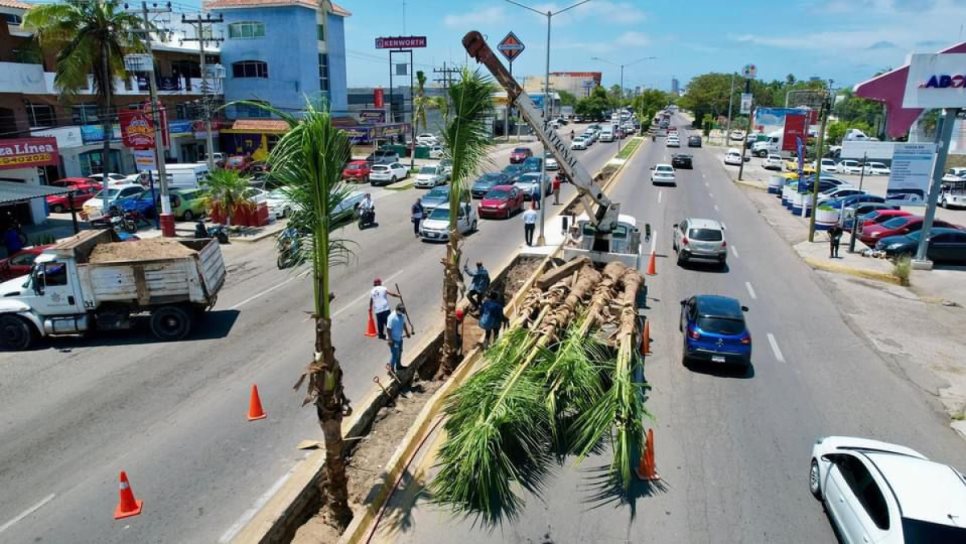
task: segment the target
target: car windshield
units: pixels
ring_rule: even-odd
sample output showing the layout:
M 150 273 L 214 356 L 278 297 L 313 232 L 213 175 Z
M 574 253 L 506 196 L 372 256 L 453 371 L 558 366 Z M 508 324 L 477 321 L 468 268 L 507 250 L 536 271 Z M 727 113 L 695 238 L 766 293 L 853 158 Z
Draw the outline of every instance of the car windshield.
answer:
M 420 168 L 419 174 L 426 174 L 435 175 L 436 173 L 437 168 L 434 166 L 424 166 Z
M 426 195 L 426 197 L 440 197 L 444 198 L 448 197 L 448 187 L 436 187 L 429 191 Z
M 530 150 L 527 148 L 518 148 L 514 149 L 513 153 L 526 153 Z
M 525 174 L 519 178 L 518 182 L 523 183 L 538 183 L 540 174 Z
M 904 226 L 909 220 L 907 217 L 897 217 L 886 221 L 881 224 L 885 227 L 890 229 L 897 228 Z
M 428 218 L 432 220 L 449 220 L 449 211 L 448 207 L 440 207 L 433 209 Z
M 689 230 L 688 236 L 693 240 L 700 241 L 721 241 L 723 237 L 721 230 L 701 228 L 694 228 Z
M 503 200 L 507 199 L 509 195 L 509 191 L 501 189 L 493 190 L 488 192 L 485 196 L 486 199 L 492 199 Z
M 656 168 L 656 172 L 661 173 L 671 173 L 673 172 L 673 168 L 669 166 L 657 166 Z
M 920 231 L 916 231 L 906 234 L 907 237 L 912 240 L 918 242 L 921 237 L 922 233 L 921 229 Z
M 701 316 L 697 321 L 697 325 L 702 331 L 721 334 L 734 335 L 741 333 L 745 330 L 745 324 L 743 319 Z
M 118 195 L 120 191 L 119 189 L 108 189 L 107 195 L 108 199 L 115 199 Z M 93 199 L 103 199 L 104 195 L 103 190 L 98 192 L 94 195 Z

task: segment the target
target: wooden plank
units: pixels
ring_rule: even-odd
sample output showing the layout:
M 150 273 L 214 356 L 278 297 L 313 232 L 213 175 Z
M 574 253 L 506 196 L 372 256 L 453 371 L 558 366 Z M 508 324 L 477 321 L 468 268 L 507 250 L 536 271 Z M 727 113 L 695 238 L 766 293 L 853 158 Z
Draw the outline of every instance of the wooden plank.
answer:
M 590 260 L 584 256 L 570 261 L 564 264 L 546 271 L 535 281 L 535 286 L 543 290 L 545 290 L 562 279 L 568 277 L 585 265 L 590 264 Z

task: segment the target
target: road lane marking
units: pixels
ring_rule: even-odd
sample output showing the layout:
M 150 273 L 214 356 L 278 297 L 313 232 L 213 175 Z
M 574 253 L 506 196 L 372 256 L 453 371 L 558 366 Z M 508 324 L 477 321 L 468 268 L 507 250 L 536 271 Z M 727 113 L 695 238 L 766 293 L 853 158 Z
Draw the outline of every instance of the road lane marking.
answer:
M 333 319 L 345 311 L 355 306 L 360 302 L 371 296 L 371 291 L 367 291 L 358 297 L 354 299 L 344 307 L 336 311 L 332 315 Z M 400 270 L 382 280 L 383 285 L 388 285 L 390 281 L 394 279 L 403 273 L 403 270 Z
M 718 205 L 716 203 L 714 206 L 715 211 L 720 211 L 720 209 Z
M 709 191 L 708 194 L 709 197 L 713 199 L 714 197 L 713 193 Z
M 659 191 L 657 202 L 660 204 L 662 201 L 662 199 L 663 191 Z
M 218 541 L 221 544 L 229 543 L 244 527 L 281 488 L 289 479 L 294 473 L 299 464 L 297 462 L 288 472 L 281 477 L 264 493 L 257 499 L 253 506 L 242 514 L 221 536 Z
M 230 310 L 234 310 L 246 304 L 271 292 L 282 287 L 287 284 L 294 280 L 298 276 L 293 276 L 289 278 L 246 299 L 228 308 Z
M 722 221 L 720 223 L 723 229 L 726 230 L 727 230 L 727 228 L 726 224 Z
M 704 184 L 706 187 L 710 187 L 709 183 L 708 182 L 704 182 Z
M 757 300 L 757 296 L 750 282 L 745 282 L 745 285 L 752 299 Z
M 784 357 L 781 351 L 773 334 L 771 333 L 767 333 L 767 337 L 771 348 L 776 359 L 780 362 L 785 363 Z
M 2 533 L 17 523 L 21 521 L 54 499 L 56 494 L 52 493 L 14 518 L 0 526 L 0 533 Z
M 739 258 L 739 255 L 737 250 L 735 246 L 733 245 L 730 246 L 730 247 L 733 254 L 735 258 Z
M 703 173 L 701 174 L 702 178 L 706 178 L 706 177 L 705 173 Z M 707 186 L 707 183 L 706 184 Z

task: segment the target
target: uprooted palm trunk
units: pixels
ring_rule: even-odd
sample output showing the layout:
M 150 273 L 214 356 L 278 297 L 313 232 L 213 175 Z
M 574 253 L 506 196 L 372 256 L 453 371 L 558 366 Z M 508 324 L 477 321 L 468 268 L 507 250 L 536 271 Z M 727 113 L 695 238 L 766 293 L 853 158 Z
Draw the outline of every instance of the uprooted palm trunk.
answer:
M 528 291 L 508 332 L 486 355 L 487 366 L 454 392 L 447 402 L 446 440 L 439 454 L 441 468 L 432 485 L 435 500 L 460 512 L 477 514 L 492 523 L 506 515 L 513 516 L 523 503 L 513 486 L 537 492 L 551 458 L 573 453 L 585 456 L 610 433 L 614 459 L 611 469 L 611 480 L 625 489 L 630 485 L 631 456 L 641 448 L 644 411 L 639 356 L 633 346 L 636 335 L 636 297 L 644 278 L 621 263 L 609 263 L 601 274 L 587 260 L 574 274 L 542 290 L 536 286 Z
M 440 363 L 435 378 L 439 380 L 444 379 L 450 375 L 458 364 L 461 350 L 459 332 L 459 323 L 456 317 L 456 311 L 459 298 L 459 288 L 462 278 L 462 274 L 459 267 L 461 252 L 459 245 L 459 230 L 450 228 L 447 246 L 447 253 L 442 263 L 444 268 L 443 294 L 445 323 L 443 343 L 440 355 Z

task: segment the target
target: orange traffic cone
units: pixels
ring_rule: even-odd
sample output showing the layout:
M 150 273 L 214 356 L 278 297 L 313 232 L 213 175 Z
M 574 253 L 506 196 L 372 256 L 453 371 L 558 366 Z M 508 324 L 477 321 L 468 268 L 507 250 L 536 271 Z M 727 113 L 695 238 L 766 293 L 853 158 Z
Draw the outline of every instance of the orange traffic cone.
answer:
M 653 481 L 660 480 L 660 476 L 656 471 L 656 467 L 654 457 L 654 448 L 653 429 L 648 429 L 646 437 L 645 451 L 642 453 L 639 465 L 636 470 L 637 476 L 641 479 L 647 481 Z
M 652 249 L 649 259 L 646 274 L 651 276 L 656 275 L 656 259 L 655 250 Z
M 254 383 L 251 388 L 248 418 L 249 421 L 253 421 L 263 419 L 267 417 L 267 414 L 263 410 L 257 387 Z
M 120 478 L 119 491 L 120 499 L 114 513 L 114 519 L 121 519 L 141 514 L 143 502 L 136 499 L 131 488 L 125 471 L 120 471 Z
M 649 320 L 645 320 L 645 322 L 642 334 L 641 345 L 641 353 L 646 355 L 651 353 L 650 348 L 650 333 Z
M 375 321 L 374 321 L 372 309 L 370 308 L 368 315 L 368 319 L 367 328 L 365 334 L 366 337 L 377 337 L 377 331 Z

